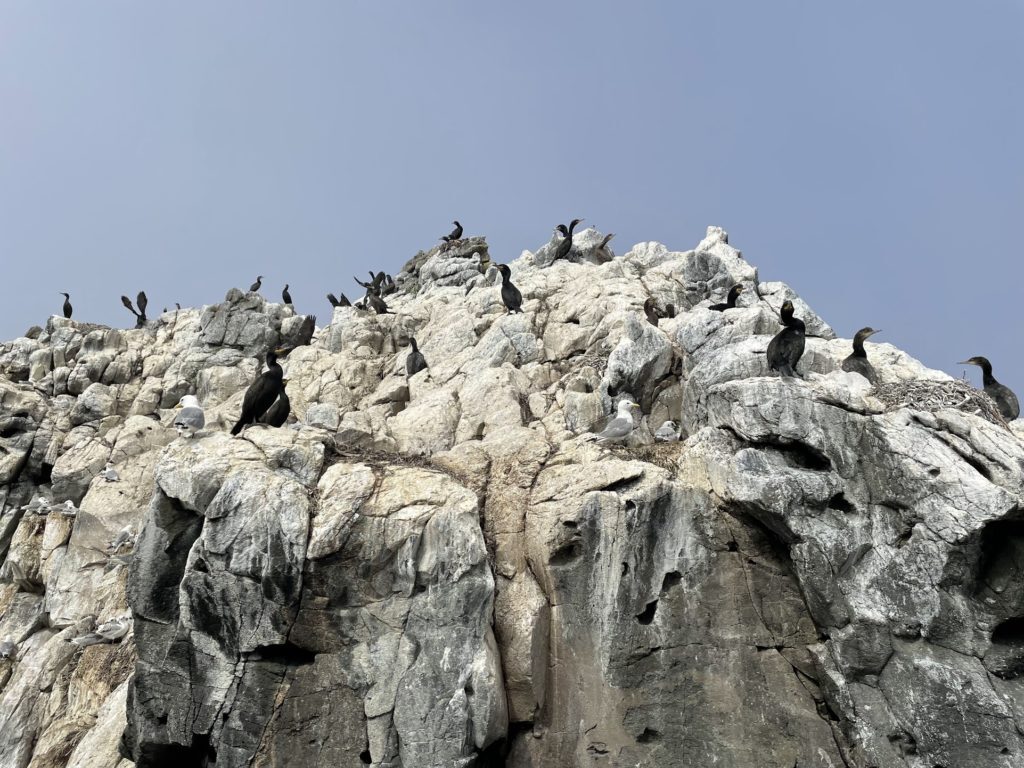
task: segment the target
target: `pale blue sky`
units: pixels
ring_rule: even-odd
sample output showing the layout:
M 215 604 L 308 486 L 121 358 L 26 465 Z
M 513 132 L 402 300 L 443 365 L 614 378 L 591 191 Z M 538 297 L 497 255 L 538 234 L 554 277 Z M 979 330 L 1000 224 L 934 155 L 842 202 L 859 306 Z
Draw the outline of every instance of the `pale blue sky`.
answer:
M 330 317 L 325 292 L 356 292 L 350 275 L 378 267 L 393 271 L 461 219 L 469 234 L 486 234 L 496 259 L 509 259 L 546 241 L 554 224 L 579 216 L 616 236 L 617 251 L 640 240 L 658 240 L 679 251 L 696 245 L 708 224 L 722 225 L 766 279 L 786 280 L 844 336 L 867 324 L 928 364 L 959 376 L 957 361 L 978 353 L 992 358 L 997 377 L 1024 395 L 1021 351 L 1024 226 L 1024 4 L 1018 0 L 866 2 L 548 2 L 60 3 L 1 0 L 0 5 L 0 240 L 5 288 L 0 337 L 11 338 L 60 309 L 59 290 L 71 291 L 77 318 L 130 326 L 118 296 L 146 288 L 152 307 L 212 303 L 263 273 L 265 294 L 274 298 L 288 281 L 299 310 Z

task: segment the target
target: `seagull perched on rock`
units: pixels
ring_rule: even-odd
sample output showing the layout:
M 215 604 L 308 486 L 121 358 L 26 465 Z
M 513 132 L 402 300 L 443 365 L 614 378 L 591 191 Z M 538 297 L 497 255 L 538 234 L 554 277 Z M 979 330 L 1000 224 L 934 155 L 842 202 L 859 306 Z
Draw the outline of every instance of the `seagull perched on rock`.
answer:
M 10 659 L 14 657 L 17 651 L 17 645 L 14 641 L 12 635 L 7 635 L 0 643 L 0 658 L 5 659 Z
M 640 406 L 631 400 L 625 398 L 619 402 L 616 417 L 609 422 L 601 433 L 586 433 L 583 438 L 589 440 L 594 440 L 598 442 L 622 442 L 631 435 L 635 427 L 633 415 L 640 412 Z
M 24 512 L 45 515 L 49 513 L 49 502 L 41 496 L 36 496 L 31 501 L 22 508 Z
M 679 439 L 678 428 L 675 422 L 671 420 L 667 420 L 661 425 L 655 433 L 655 440 L 659 442 L 674 442 Z
M 79 511 L 71 500 L 67 500 L 57 509 L 62 515 L 68 517 L 75 517 Z
M 197 398 L 193 395 L 184 395 L 176 407 L 181 409 L 175 417 L 173 425 L 179 436 L 189 438 L 205 426 L 205 414 Z
M 105 468 L 99 475 L 107 482 L 115 482 L 120 480 L 119 474 L 114 468 L 112 462 L 107 461 Z
M 130 525 L 124 527 L 108 545 L 108 553 L 115 554 L 127 546 L 129 550 L 134 549 L 136 537 L 135 529 Z

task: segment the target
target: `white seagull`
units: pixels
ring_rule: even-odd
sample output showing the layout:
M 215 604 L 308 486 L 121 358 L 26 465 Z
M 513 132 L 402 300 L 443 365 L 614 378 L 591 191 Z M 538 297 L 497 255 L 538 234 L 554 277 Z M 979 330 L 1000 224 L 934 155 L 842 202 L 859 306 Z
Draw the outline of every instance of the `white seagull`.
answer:
M 635 425 L 633 414 L 640 412 L 640 405 L 630 400 L 624 399 L 619 402 L 616 417 L 609 422 L 602 432 L 585 434 L 583 438 L 589 440 L 594 440 L 598 442 L 622 442 L 633 432 Z
M 193 395 L 184 395 L 176 407 L 181 409 L 175 417 L 173 425 L 179 435 L 187 438 L 192 436 L 205 426 L 205 414 L 197 398 Z

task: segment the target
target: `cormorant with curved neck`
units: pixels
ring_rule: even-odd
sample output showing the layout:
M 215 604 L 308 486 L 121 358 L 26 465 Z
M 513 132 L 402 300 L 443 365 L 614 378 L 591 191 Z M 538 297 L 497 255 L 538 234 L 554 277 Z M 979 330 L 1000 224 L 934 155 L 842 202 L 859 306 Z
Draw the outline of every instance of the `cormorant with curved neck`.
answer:
M 882 331 L 867 327 L 859 330 L 855 335 L 853 341 L 853 353 L 845 358 L 841 366 L 843 371 L 857 373 L 863 376 L 873 385 L 878 385 L 878 377 L 877 373 L 867 357 L 864 347 L 864 341 L 871 336 Z
M 735 308 L 739 296 L 745 289 L 742 284 L 734 284 L 731 288 L 727 296 L 727 299 L 725 303 L 718 303 L 710 306 L 709 309 L 715 311 L 726 311 L 724 310 Z
M 280 428 L 285 424 L 290 413 L 290 401 L 287 395 L 285 388 L 289 380 L 285 378 L 281 382 L 281 387 L 280 392 L 276 400 L 258 420 L 258 422 L 273 427 Z
M 410 336 L 410 342 L 411 350 L 406 359 L 406 368 L 408 376 L 412 376 L 428 367 L 428 365 L 423 354 L 419 351 L 416 339 Z
M 249 386 L 243 399 L 241 415 L 238 421 L 231 430 L 231 435 L 237 435 L 245 426 L 255 423 L 271 406 L 283 390 L 283 371 L 276 358 L 286 350 L 278 348 L 268 351 L 266 355 L 267 371 L 263 373 Z
M 446 236 L 442 236 L 440 239 L 447 243 L 451 243 L 457 241 L 462 238 L 463 232 L 463 226 L 456 220 L 452 222 L 455 226 L 451 233 Z
M 365 302 L 378 314 L 395 314 L 389 311 L 386 303 L 381 297 L 378 292 L 371 288 L 366 291 Z
M 511 275 L 509 267 L 505 264 L 496 265 L 502 277 L 501 296 L 503 303 L 506 307 L 509 314 L 516 312 L 522 313 L 522 295 L 518 288 L 511 282 L 510 275 Z
M 73 309 L 69 299 L 69 294 L 65 292 L 58 292 L 66 298 L 63 304 L 63 314 L 65 318 L 70 319 L 72 316 Z
M 767 349 L 767 356 L 770 369 L 779 371 L 782 376 L 801 376 L 796 370 L 796 366 L 804 351 L 805 343 L 805 325 L 803 321 L 793 316 L 794 306 L 792 302 L 787 300 L 783 304 L 780 314 L 781 323 L 785 326 L 770 342 Z
M 258 292 L 261 287 L 262 275 L 259 275 L 254 283 L 250 286 L 249 291 L 252 292 Z
M 987 358 L 980 356 L 975 356 L 959 363 L 981 366 L 983 374 L 983 391 L 993 400 L 1002 416 L 1009 421 L 1017 419 L 1020 414 L 1019 402 L 1015 394 L 1006 386 L 1000 383 L 993 377 L 991 364 Z
M 557 244 L 553 261 L 567 257 L 572 247 L 572 240 L 573 232 L 576 226 L 584 220 L 582 219 L 573 219 L 567 228 L 566 226 L 561 224 L 556 227 L 556 231 L 560 232 L 563 236 L 562 240 Z
M 286 284 L 282 292 L 282 296 L 283 302 L 287 305 L 291 305 L 293 304 L 291 296 L 289 290 L 289 284 Z

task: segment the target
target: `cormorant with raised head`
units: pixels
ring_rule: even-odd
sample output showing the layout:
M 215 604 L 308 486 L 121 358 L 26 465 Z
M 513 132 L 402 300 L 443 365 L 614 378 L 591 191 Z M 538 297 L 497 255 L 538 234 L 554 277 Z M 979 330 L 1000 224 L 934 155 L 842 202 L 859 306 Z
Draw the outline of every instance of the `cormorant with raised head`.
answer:
M 63 314 L 65 318 L 70 319 L 72 316 L 73 309 L 69 299 L 69 294 L 65 292 L 58 292 L 66 298 L 63 304 Z
M 408 376 L 412 376 L 428 367 L 428 365 L 423 354 L 419 351 L 416 339 L 410 336 L 410 342 L 411 350 L 406 359 L 406 368 Z
M 455 226 L 451 233 L 446 236 L 442 236 L 440 239 L 447 243 L 452 243 L 462 238 L 463 228 L 461 224 L 456 220 L 452 222 Z
M 332 307 L 347 307 L 351 306 L 351 303 L 344 293 L 340 293 L 340 298 L 336 297 L 331 293 L 327 293 L 327 298 Z
M 660 316 L 655 306 L 653 298 L 648 297 L 644 303 L 643 308 L 647 321 L 657 328 Z
M 290 402 L 285 389 L 289 379 L 282 379 L 280 392 L 276 400 L 273 404 L 258 420 L 258 422 L 272 427 L 279 428 L 285 424 L 290 413 Z
M 238 421 L 231 430 L 231 435 L 237 435 L 245 426 L 255 423 L 275 401 L 283 389 L 283 370 L 276 358 L 286 350 L 278 348 L 268 351 L 266 355 L 267 371 L 261 374 L 248 388 L 243 399 L 241 415 Z
M 863 376 L 873 385 L 877 385 L 878 381 L 877 373 L 867 357 L 864 347 L 864 341 L 873 335 L 882 331 L 867 327 L 859 330 L 855 335 L 853 341 L 853 353 L 845 358 L 841 366 L 843 371 L 857 373 Z
M 959 363 L 981 366 L 983 374 L 983 390 L 995 403 L 1000 413 L 1006 420 L 1011 421 L 1017 419 L 1020 414 L 1019 402 L 1015 394 L 1006 386 L 1000 383 L 993 377 L 991 364 L 987 358 L 980 356 L 975 356 Z
M 582 219 L 573 219 L 567 227 L 561 224 L 556 227 L 556 231 L 560 232 L 563 236 L 562 240 L 557 244 L 553 261 L 567 257 L 572 247 L 572 240 L 573 232 L 576 226 L 584 220 Z
M 779 371 L 782 376 L 801 376 L 796 370 L 796 366 L 804 351 L 805 343 L 805 325 L 803 321 L 793 316 L 794 306 L 792 302 L 787 300 L 783 304 L 780 314 L 780 319 L 784 327 L 770 342 L 767 349 L 767 356 L 770 369 Z
M 282 296 L 283 302 L 287 305 L 291 305 L 293 304 L 291 296 L 289 292 L 289 286 L 290 285 L 286 284 L 282 292 Z
M 254 283 L 250 286 L 249 291 L 252 292 L 258 292 L 261 287 L 262 275 L 259 275 Z
M 510 268 L 504 264 L 496 265 L 502 277 L 501 298 L 509 313 L 522 312 L 522 295 L 518 288 L 511 282 L 510 275 L 511 275 Z
M 736 302 L 739 296 L 745 289 L 742 284 L 734 284 L 731 288 L 727 296 L 727 299 L 725 303 L 718 303 L 710 306 L 709 309 L 715 311 L 723 311 L 736 307 Z

